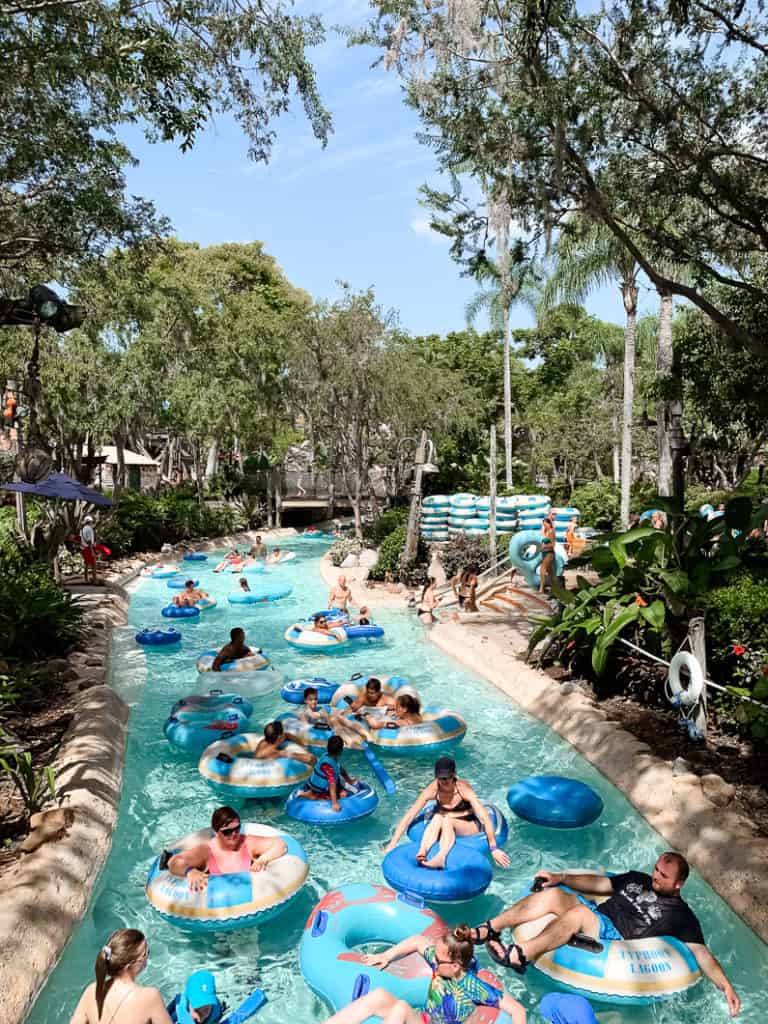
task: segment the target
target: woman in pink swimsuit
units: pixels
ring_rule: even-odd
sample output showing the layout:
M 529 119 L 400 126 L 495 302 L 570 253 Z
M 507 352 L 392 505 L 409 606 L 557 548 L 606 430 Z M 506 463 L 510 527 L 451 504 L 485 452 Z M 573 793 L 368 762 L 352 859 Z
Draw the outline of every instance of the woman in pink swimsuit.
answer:
M 285 842 L 279 838 L 242 835 L 240 815 L 233 809 L 226 806 L 217 809 L 212 815 L 211 826 L 215 834 L 212 840 L 175 855 L 168 861 L 168 868 L 171 874 L 188 879 L 192 891 L 199 891 L 207 887 L 208 875 L 219 875 L 262 870 L 271 862 L 285 854 L 287 850 Z

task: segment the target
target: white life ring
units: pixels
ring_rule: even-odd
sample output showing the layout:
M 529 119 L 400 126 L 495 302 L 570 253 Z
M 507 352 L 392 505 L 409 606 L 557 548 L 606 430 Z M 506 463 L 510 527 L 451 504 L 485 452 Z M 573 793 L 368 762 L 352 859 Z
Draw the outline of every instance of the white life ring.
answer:
M 673 698 L 679 698 L 679 703 L 691 706 L 695 705 L 700 699 L 704 686 L 704 674 L 700 663 L 694 655 L 685 651 L 679 651 L 673 658 L 669 666 L 668 681 L 670 690 Z M 689 683 L 686 688 L 681 678 L 681 669 L 686 669 L 689 677 Z

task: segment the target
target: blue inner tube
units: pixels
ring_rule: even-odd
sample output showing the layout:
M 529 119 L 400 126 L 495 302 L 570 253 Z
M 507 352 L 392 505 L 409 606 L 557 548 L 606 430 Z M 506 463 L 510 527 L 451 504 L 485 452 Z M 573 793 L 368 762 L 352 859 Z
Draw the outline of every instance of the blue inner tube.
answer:
M 201 552 L 194 552 L 183 555 L 183 561 L 194 562 L 203 562 L 208 560 L 208 555 Z
M 311 687 L 318 689 L 318 703 L 323 704 L 329 704 L 339 684 L 333 683 L 322 677 L 296 679 L 285 684 L 281 689 L 281 697 L 287 702 L 294 704 L 303 704 L 306 690 Z
M 135 638 L 136 642 L 144 646 L 167 646 L 179 642 L 182 638 L 181 634 L 177 629 L 170 628 L 165 630 L 159 629 L 143 629 L 135 634 Z
M 400 845 L 386 855 L 382 863 L 382 871 L 387 883 L 400 892 L 416 895 L 431 902 L 449 902 L 469 900 L 483 893 L 488 887 L 492 879 L 492 869 L 486 856 L 479 850 L 463 843 L 456 843 L 448 855 L 445 866 L 441 871 L 423 867 L 415 861 L 418 843 L 409 842 Z
M 292 587 L 288 585 L 275 584 L 270 586 L 259 586 L 253 589 L 249 592 L 237 591 L 228 594 L 227 599 L 230 604 L 251 604 L 271 602 L 279 600 L 288 596 L 292 593 Z
M 258 561 L 251 563 L 241 569 L 241 574 L 250 574 L 254 575 L 259 574 L 264 574 L 268 572 L 268 569 L 265 563 L 261 561 Z
M 306 787 L 300 786 L 291 793 L 285 805 L 285 811 L 288 816 L 296 820 L 315 825 L 328 826 L 344 824 L 366 817 L 374 812 L 379 802 L 378 794 L 368 783 L 358 782 L 356 790 L 339 801 L 341 809 L 338 813 L 333 811 L 330 800 L 319 800 L 302 798 L 297 795 Z
M 200 614 L 200 609 L 195 606 L 178 606 L 171 604 L 162 608 L 161 615 L 165 618 L 197 618 Z
M 580 828 L 593 823 L 602 813 L 603 801 L 591 787 L 580 781 L 558 776 L 532 776 L 523 779 L 513 785 L 507 793 L 507 800 L 511 809 L 518 817 L 535 824 L 555 828 Z
M 498 807 L 486 801 L 482 801 L 491 818 L 496 839 L 497 846 L 502 846 L 506 843 L 508 836 L 508 824 L 504 815 Z M 407 835 L 410 840 L 418 844 L 420 842 L 435 805 L 433 801 L 421 811 L 408 828 Z M 488 853 L 488 842 L 484 830 L 476 834 L 468 836 L 457 836 L 457 843 Z
M 375 639 L 384 637 L 384 631 L 382 627 L 374 624 L 370 625 L 351 625 L 345 626 L 345 630 L 349 639 Z
M 174 590 L 185 590 L 186 580 L 182 576 L 168 580 L 166 584 L 167 588 Z M 192 582 L 196 588 L 199 584 L 199 580 L 195 578 Z
M 183 750 L 195 753 L 200 753 L 217 740 L 229 738 L 246 725 L 248 719 L 230 709 L 224 709 L 217 715 L 197 715 L 195 721 L 181 721 L 172 714 L 163 725 L 163 734 L 170 743 Z M 215 728 L 216 723 L 231 723 L 232 728 L 223 727 Z
M 171 710 L 171 716 L 182 708 L 186 708 L 190 710 L 198 710 L 201 715 L 209 712 L 215 712 L 220 709 L 237 709 L 246 718 L 250 718 L 253 712 L 253 704 L 238 694 L 231 692 L 224 692 L 213 688 L 207 695 L 189 695 L 176 701 Z

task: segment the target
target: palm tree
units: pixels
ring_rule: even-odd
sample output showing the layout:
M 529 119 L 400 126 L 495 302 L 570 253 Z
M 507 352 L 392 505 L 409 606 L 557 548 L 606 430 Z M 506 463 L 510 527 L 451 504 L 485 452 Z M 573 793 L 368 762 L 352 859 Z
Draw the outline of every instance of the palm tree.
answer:
M 555 247 L 554 256 L 554 270 L 543 290 L 542 304 L 546 309 L 560 301 L 581 303 L 591 291 L 609 282 L 618 282 L 626 315 L 624 333 L 623 387 L 620 481 L 620 519 L 625 528 L 628 524 L 632 473 L 632 425 L 633 419 L 639 267 L 632 256 L 611 233 L 600 224 L 582 219 L 574 219 L 564 229 Z
M 510 348 L 510 312 L 514 303 L 521 303 L 535 313 L 540 297 L 537 283 L 538 275 L 536 264 L 524 259 L 524 246 L 517 242 L 510 251 L 508 221 L 505 228 L 498 220 L 495 226 L 497 250 L 506 254 L 501 267 L 496 262 L 488 260 L 481 264 L 475 272 L 475 278 L 481 287 L 466 306 L 465 313 L 468 326 L 473 327 L 481 312 L 486 312 L 492 329 L 502 334 L 503 344 L 504 432 L 505 460 L 505 488 L 511 492 L 513 486 L 512 467 L 512 416 Z

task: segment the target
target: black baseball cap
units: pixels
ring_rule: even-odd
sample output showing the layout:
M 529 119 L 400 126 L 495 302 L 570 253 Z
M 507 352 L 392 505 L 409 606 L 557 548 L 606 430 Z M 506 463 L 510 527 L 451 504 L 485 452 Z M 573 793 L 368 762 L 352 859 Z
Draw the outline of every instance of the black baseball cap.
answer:
M 453 778 L 456 774 L 456 764 L 453 758 L 445 756 L 437 759 L 435 763 L 434 772 L 436 778 Z

